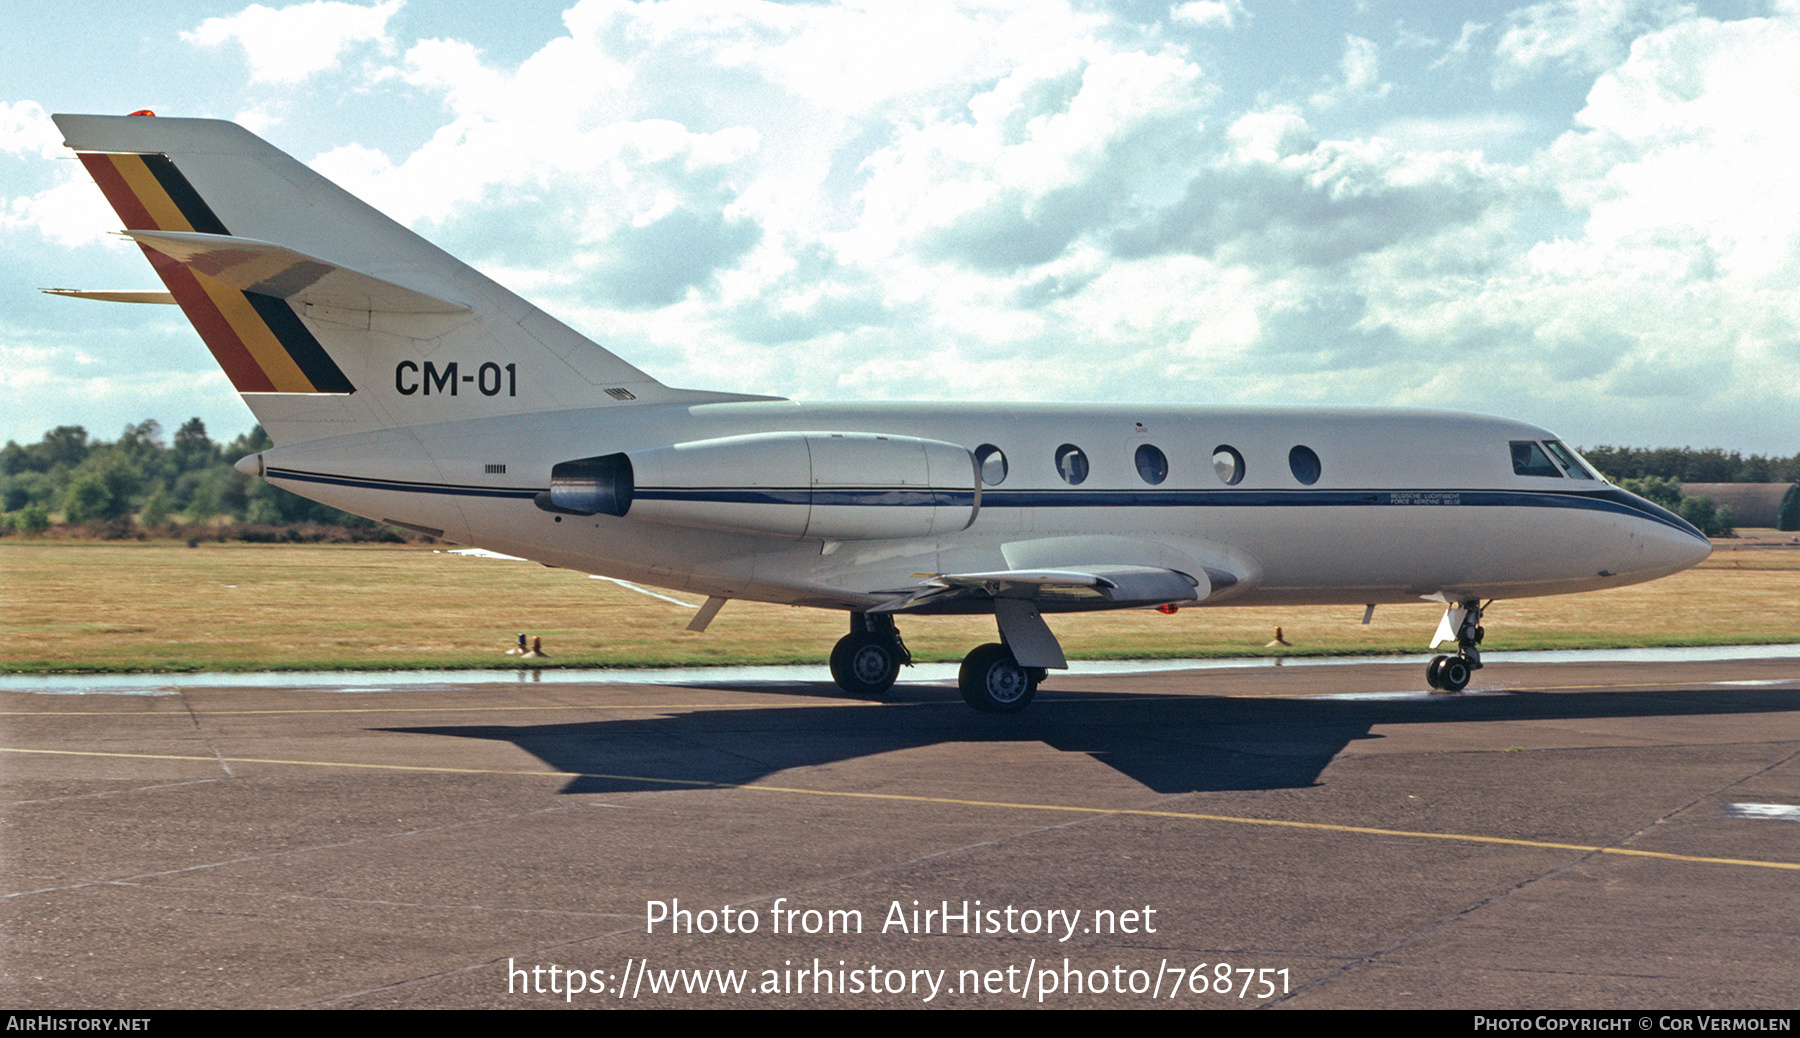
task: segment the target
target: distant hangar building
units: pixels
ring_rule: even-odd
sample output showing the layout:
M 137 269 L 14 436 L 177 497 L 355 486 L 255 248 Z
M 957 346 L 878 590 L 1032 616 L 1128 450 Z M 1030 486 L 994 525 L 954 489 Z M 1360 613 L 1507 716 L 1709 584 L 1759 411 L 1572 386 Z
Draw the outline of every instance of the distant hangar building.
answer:
M 1783 531 L 1800 530 L 1800 483 L 1683 483 L 1680 490 L 1684 497 L 1703 496 L 1710 498 L 1715 505 L 1732 509 L 1732 523 L 1741 527 L 1772 527 Z

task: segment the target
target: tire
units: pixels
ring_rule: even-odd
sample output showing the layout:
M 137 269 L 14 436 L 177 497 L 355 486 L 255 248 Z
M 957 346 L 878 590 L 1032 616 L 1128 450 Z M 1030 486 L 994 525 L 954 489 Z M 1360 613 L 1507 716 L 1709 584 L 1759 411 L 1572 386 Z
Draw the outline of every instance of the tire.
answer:
M 1438 655 L 1429 662 L 1426 672 L 1426 680 L 1429 688 L 1433 690 L 1441 690 L 1440 677 L 1440 672 L 1446 657 Z
M 1012 714 L 1024 710 L 1033 699 L 1041 673 L 1038 669 L 1020 666 L 1009 649 L 1001 644 L 987 644 L 974 649 L 965 658 L 959 671 L 959 689 L 966 702 L 977 711 Z
M 887 692 L 894 685 L 901 664 L 898 650 L 891 640 L 870 632 L 848 634 L 837 642 L 830 656 L 829 666 L 833 678 L 840 688 L 853 695 L 874 696 Z
M 1438 670 L 1438 684 L 1446 692 L 1461 692 L 1466 688 L 1472 676 L 1472 671 L 1467 660 L 1457 656 L 1446 657 Z

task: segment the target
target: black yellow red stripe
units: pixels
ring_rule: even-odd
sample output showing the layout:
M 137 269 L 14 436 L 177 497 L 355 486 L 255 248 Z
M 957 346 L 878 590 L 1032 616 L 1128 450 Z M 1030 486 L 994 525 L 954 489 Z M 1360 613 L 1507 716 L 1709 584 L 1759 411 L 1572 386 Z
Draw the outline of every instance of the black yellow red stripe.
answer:
M 350 393 L 355 388 L 288 304 L 275 297 L 242 291 L 144 246 L 145 255 L 239 392 L 320 393 Z M 128 229 L 228 235 L 228 229 L 172 161 L 164 155 L 83 152 L 79 157 Z

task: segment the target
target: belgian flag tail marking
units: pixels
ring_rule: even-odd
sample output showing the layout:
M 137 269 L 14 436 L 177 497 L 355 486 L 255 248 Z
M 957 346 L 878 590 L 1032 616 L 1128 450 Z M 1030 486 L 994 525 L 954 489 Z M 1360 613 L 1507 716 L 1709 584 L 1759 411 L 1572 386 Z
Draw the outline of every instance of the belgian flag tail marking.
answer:
M 140 244 L 150 262 L 239 393 L 352 393 L 353 385 L 285 300 L 273 296 L 241 290 Z M 168 156 L 157 154 L 80 152 L 79 157 L 128 230 L 165 231 L 228 236 L 229 231 Z

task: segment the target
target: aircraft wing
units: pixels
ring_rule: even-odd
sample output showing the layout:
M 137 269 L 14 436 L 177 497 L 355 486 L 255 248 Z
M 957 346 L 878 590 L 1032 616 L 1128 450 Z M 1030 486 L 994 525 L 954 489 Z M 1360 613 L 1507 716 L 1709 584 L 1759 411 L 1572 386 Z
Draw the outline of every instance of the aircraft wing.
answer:
M 1201 601 L 1209 595 L 1212 588 L 1204 571 L 1195 576 L 1168 568 L 1120 565 L 1097 565 L 1048 569 L 1022 569 L 960 574 L 918 574 L 928 579 L 915 587 L 893 590 L 894 599 L 870 610 L 877 612 L 894 612 L 954 599 L 973 598 L 1003 599 L 1050 603 L 1089 600 L 1124 607 Z
M 876 613 L 930 608 L 960 599 L 990 600 L 1005 643 L 1020 665 L 1031 668 L 1067 668 L 1067 662 L 1058 642 L 1042 618 L 1040 608 L 1087 604 L 1098 608 L 1160 605 L 1201 601 L 1211 593 L 1211 584 L 1203 569 L 1197 576 L 1167 568 L 1126 565 L 1082 565 L 1043 569 L 1023 569 L 951 574 L 918 574 L 926 579 L 922 584 L 889 592 L 893 599 L 869 610 Z

